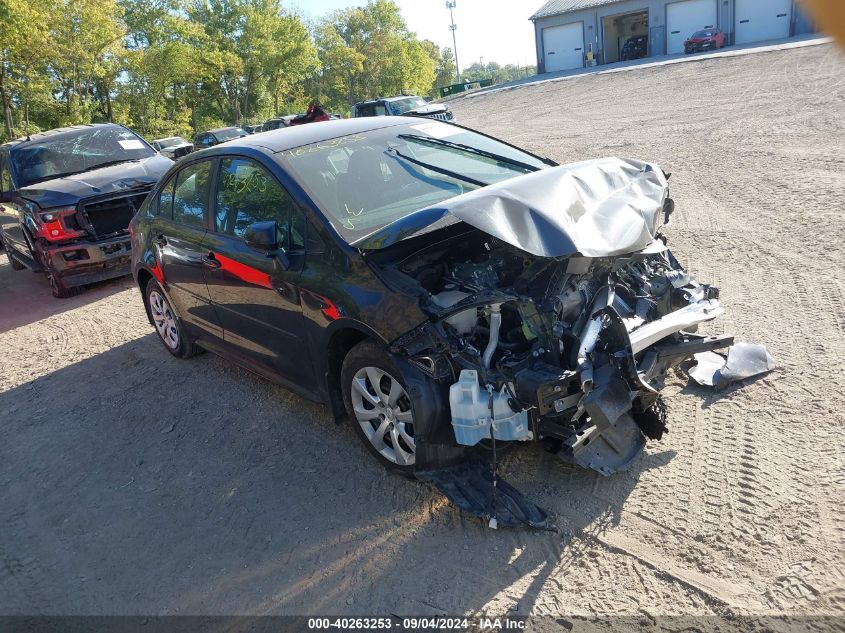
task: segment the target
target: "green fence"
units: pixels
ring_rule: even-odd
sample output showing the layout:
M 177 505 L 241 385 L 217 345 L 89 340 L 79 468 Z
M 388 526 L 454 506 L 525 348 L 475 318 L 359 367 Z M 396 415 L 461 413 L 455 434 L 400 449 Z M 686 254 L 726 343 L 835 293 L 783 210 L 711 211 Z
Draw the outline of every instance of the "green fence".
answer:
M 467 91 L 490 86 L 492 85 L 492 78 L 477 81 L 465 82 L 444 86 L 439 88 L 439 92 L 441 98 Z

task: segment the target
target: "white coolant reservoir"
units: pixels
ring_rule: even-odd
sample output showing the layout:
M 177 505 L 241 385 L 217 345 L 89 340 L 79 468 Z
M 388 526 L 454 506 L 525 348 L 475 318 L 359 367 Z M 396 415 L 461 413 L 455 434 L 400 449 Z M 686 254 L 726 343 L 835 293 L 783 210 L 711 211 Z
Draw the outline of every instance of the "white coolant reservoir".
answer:
M 508 403 L 509 396 L 504 386 L 500 392 L 493 392 L 493 420 L 490 416 L 489 393 L 479 385 L 477 371 L 465 369 L 461 371 L 458 381 L 450 387 L 450 405 L 453 427 L 456 439 L 459 444 L 473 446 L 483 439 L 490 438 L 491 422 L 495 438 L 501 440 L 514 440 L 523 441 L 532 439 L 532 434 L 528 427 L 528 416 L 527 411 L 514 412 Z

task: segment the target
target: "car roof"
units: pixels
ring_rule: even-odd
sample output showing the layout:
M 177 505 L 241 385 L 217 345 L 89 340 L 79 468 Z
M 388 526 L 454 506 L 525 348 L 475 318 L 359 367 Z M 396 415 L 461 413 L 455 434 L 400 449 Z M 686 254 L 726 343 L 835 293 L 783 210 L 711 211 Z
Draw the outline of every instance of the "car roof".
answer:
M 244 147 L 257 147 L 276 153 L 310 144 L 359 133 L 396 126 L 409 123 L 420 124 L 420 119 L 415 117 L 362 117 L 318 122 L 263 132 L 230 141 L 205 151 L 213 154 L 219 147 L 221 153 Z
M 113 123 L 98 123 L 94 124 L 87 124 L 68 126 L 31 134 L 27 137 L 21 137 L 3 144 L 2 147 L 19 147 L 24 146 L 30 143 L 37 143 L 51 138 L 63 136 L 80 130 L 94 128 L 104 128 L 127 129 L 120 125 Z

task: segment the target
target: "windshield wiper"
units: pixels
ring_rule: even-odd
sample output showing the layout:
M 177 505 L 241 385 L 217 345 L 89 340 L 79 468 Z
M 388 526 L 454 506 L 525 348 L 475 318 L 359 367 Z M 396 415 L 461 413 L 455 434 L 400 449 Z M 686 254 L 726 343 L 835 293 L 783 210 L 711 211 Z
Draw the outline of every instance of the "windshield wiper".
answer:
M 485 187 L 490 184 L 459 173 L 424 162 L 402 153 L 392 147 L 387 151 L 402 159 L 429 170 L 450 177 L 481 187 Z
M 91 171 L 105 167 L 124 163 L 129 162 L 136 162 L 142 160 L 140 157 L 135 159 L 121 159 L 109 161 L 101 163 L 95 165 L 82 170 L 75 173 L 82 173 Z
M 65 178 L 74 175 L 79 172 L 68 172 L 53 174 L 47 176 L 33 181 L 27 182 L 22 185 L 25 187 L 29 187 L 33 185 L 52 180 L 57 179 Z
M 33 185 L 51 180 L 65 178 L 102 168 L 103 167 L 129 162 L 135 162 L 143 159 L 138 159 L 118 160 L 110 161 L 92 166 L 81 170 L 58 173 L 49 175 L 45 177 L 28 183 L 24 185 L 28 187 Z
M 484 150 L 468 145 L 442 139 L 413 134 L 399 134 L 397 137 L 404 140 L 408 140 L 457 149 L 467 153 L 474 154 L 514 166 L 521 169 L 532 172 L 539 170 L 541 168 L 508 157 Z

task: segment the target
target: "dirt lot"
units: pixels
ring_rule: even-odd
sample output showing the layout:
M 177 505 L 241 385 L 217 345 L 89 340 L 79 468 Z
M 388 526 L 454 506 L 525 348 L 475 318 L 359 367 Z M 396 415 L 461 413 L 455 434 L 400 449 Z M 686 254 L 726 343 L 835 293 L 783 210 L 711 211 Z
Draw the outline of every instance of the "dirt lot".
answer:
M 567 80 L 455 101 L 458 120 L 564 162 L 611 154 L 655 161 L 673 174 L 671 183 L 678 210 L 668 233 L 676 253 L 702 280 L 719 285 L 728 311 L 716 326 L 742 340 L 766 343 L 781 367 L 768 377 L 717 394 L 676 379 L 669 385 L 670 434 L 650 447 L 631 471 L 608 478 L 569 466 L 536 448 L 520 449 L 508 458 L 503 471 L 526 495 L 555 513 L 561 532 L 492 531 L 452 507 L 429 487 L 388 475 L 370 458 L 348 427 L 336 427 L 325 410 L 208 355 L 182 362 L 166 354 L 144 317 L 139 296 L 129 280 L 106 283 L 68 301 L 53 300 L 42 277 L 11 270 L 3 255 L 0 264 L 0 613 L 107 614 L 340 613 L 421 614 L 512 611 L 518 614 L 638 614 L 845 613 L 845 367 L 845 218 L 845 62 L 830 45 Z

